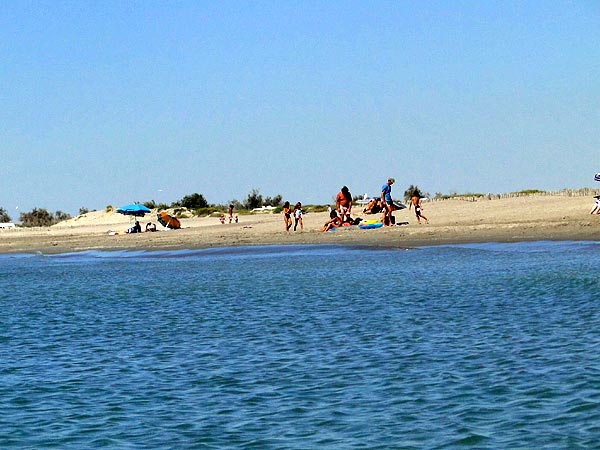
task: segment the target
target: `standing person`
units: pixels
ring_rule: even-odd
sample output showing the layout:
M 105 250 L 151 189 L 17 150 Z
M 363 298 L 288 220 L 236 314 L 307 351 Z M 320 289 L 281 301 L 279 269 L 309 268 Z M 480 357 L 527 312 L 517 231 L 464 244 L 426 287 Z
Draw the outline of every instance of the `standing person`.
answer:
M 382 210 L 382 218 L 381 220 L 384 226 L 392 226 L 392 214 L 395 208 L 393 202 L 391 195 L 391 185 L 394 184 L 395 180 L 394 178 L 388 178 L 387 182 L 383 185 L 381 190 Z
M 230 224 L 232 223 L 233 217 L 233 204 L 231 204 L 229 205 L 228 214 L 228 219 Z
M 336 208 L 342 220 L 343 221 L 350 218 L 352 205 L 352 197 L 347 187 L 343 186 L 339 192 L 336 197 Z
M 594 196 L 595 200 L 596 199 L 594 204 L 591 210 L 590 209 L 590 214 L 599 214 L 600 212 L 600 196 Z
M 282 211 L 286 228 L 286 232 L 287 230 L 288 232 L 292 225 L 291 214 L 290 204 L 289 201 L 286 201 L 283 206 L 283 211 Z
M 414 206 L 415 210 L 416 217 L 419 224 L 421 224 L 421 218 L 423 218 L 426 222 L 427 223 L 429 222 L 427 218 L 422 213 L 421 197 L 417 196 L 418 195 L 413 195 L 409 204 L 409 210 L 411 206 Z
M 294 231 L 296 231 L 298 223 L 299 224 L 302 231 L 303 229 L 302 211 L 301 206 L 302 208 L 301 202 L 297 202 L 294 208 L 294 221 L 295 219 L 294 227 Z

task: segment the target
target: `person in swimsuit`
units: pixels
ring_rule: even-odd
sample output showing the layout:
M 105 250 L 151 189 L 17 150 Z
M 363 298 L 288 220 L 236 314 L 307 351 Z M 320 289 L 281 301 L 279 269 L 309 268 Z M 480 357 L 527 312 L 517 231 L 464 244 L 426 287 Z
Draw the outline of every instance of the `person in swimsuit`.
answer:
M 365 214 L 375 214 L 380 212 L 382 208 L 381 205 L 381 199 L 372 199 L 363 210 L 364 215 Z
M 286 232 L 287 230 L 288 232 L 292 225 L 291 212 L 290 205 L 289 201 L 286 201 L 283 206 L 283 211 L 282 211 L 286 228 Z
M 329 219 L 319 231 L 324 232 L 328 231 L 333 228 L 340 227 L 342 224 L 342 219 L 338 216 L 336 211 L 332 210 L 330 213 L 330 221 Z
M 301 202 L 297 202 L 297 203 L 294 208 L 293 215 L 294 213 L 294 231 L 298 230 L 297 229 L 298 224 L 300 224 L 300 229 L 303 230 L 302 210 L 301 207 L 302 207 Z
M 350 218 L 352 206 L 352 197 L 347 186 L 343 186 L 341 190 L 336 197 L 336 208 L 343 221 Z
M 409 204 L 409 210 L 414 205 L 416 217 L 419 224 L 421 224 L 421 218 L 423 218 L 426 222 L 427 223 L 429 222 L 427 218 L 422 213 L 422 211 L 421 198 L 415 195 L 413 195 Z

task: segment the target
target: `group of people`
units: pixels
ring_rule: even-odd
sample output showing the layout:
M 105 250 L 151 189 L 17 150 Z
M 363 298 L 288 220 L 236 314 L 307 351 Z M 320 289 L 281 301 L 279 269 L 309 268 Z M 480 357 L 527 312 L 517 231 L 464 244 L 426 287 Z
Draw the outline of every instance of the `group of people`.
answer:
M 325 232 L 337 227 L 353 225 L 356 223 L 351 217 L 352 207 L 352 196 L 347 186 L 343 186 L 336 196 L 335 200 L 336 208 L 330 211 L 330 218 L 319 231 Z
M 347 186 L 343 186 L 335 198 L 335 209 L 330 209 L 330 218 L 319 231 L 328 231 L 334 228 L 346 225 L 356 225 L 360 219 L 353 220 L 351 216 L 353 203 L 351 194 Z M 365 207 L 362 212 L 366 214 L 373 214 L 382 213 L 381 221 L 384 226 L 392 226 L 396 223 L 392 212 L 398 209 L 394 202 L 391 194 L 392 190 L 392 186 L 395 182 L 394 178 L 390 177 L 382 187 L 380 197 L 372 199 Z M 303 215 L 301 202 L 297 202 L 293 209 L 289 201 L 285 201 L 282 211 L 286 232 L 290 231 L 292 227 L 296 231 L 299 224 L 302 231 L 303 227 L 302 217 Z M 414 208 L 417 221 L 421 225 L 421 219 L 425 220 L 425 223 L 429 223 L 429 219 L 422 213 L 423 207 L 421 203 L 421 197 L 414 195 L 410 198 L 409 209 Z
M 394 225 L 393 211 L 397 209 L 391 196 L 391 187 L 395 180 L 394 178 L 389 178 L 386 183 L 382 186 L 381 199 L 381 207 L 383 212 L 382 219 L 382 223 L 386 226 Z M 421 219 L 424 219 L 426 223 L 429 223 L 428 218 L 423 215 L 422 212 L 423 207 L 421 203 L 421 198 L 417 195 L 413 195 L 410 200 L 409 204 L 409 208 L 414 207 L 416 217 L 419 224 L 421 224 Z
M 282 212 L 283 214 L 286 230 L 288 233 L 292 226 L 292 215 L 294 219 L 294 231 L 298 231 L 297 230 L 298 225 L 300 225 L 300 230 L 303 230 L 303 221 L 302 217 L 303 215 L 301 202 L 297 202 L 292 211 L 289 201 L 285 201 Z
M 230 205 L 228 211 L 228 220 L 230 224 L 234 221 L 236 221 L 234 222 L 238 224 L 239 220 L 237 213 L 234 220 L 233 212 L 233 205 Z M 221 224 L 225 224 L 226 221 L 224 213 L 223 215 L 222 213 L 219 217 Z
M 125 233 L 130 234 L 137 233 L 141 233 L 142 229 L 139 221 L 136 220 L 133 226 L 126 230 Z M 157 231 L 156 224 L 152 223 L 153 222 L 148 222 L 145 227 L 145 232 L 153 232 Z
M 352 196 L 347 186 L 343 186 L 336 196 L 335 201 L 336 207 L 330 211 L 330 218 L 319 231 L 328 231 L 334 228 L 346 225 L 353 225 L 358 222 L 351 218 L 352 206 Z M 392 190 L 392 186 L 395 182 L 394 178 L 390 177 L 382 187 L 380 197 L 371 200 L 363 210 L 363 213 L 370 214 L 382 213 L 381 221 L 384 226 L 392 226 L 396 223 L 392 212 L 397 209 L 391 194 Z M 286 231 L 289 231 L 292 225 L 291 217 L 293 213 L 296 220 L 294 232 L 302 214 L 300 203 L 297 203 L 292 213 L 289 202 L 286 202 L 283 209 L 284 221 L 286 225 Z M 428 218 L 423 215 L 422 210 L 421 198 L 417 195 L 413 195 L 410 200 L 409 209 L 414 208 L 415 213 L 418 223 L 421 224 L 421 219 L 425 220 L 425 223 L 429 223 Z

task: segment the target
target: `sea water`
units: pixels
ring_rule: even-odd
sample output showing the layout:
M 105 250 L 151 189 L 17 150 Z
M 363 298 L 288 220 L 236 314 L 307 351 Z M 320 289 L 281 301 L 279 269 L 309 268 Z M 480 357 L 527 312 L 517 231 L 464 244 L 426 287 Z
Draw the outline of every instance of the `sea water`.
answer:
M 294 449 L 591 448 L 600 448 L 600 330 L 599 293 L 600 244 L 588 242 L 532 243 L 447 246 L 412 249 L 375 249 L 317 246 L 292 246 L 161 252 L 90 252 L 56 255 L 0 255 L 0 448 L 217 449 L 221 448 Z

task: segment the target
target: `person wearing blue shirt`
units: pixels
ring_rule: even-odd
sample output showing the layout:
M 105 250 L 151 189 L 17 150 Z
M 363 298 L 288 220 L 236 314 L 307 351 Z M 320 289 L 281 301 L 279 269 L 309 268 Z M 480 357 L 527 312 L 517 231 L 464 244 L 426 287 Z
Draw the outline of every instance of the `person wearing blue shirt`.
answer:
M 392 220 L 392 213 L 395 208 L 393 202 L 391 195 L 391 185 L 395 182 L 395 178 L 388 178 L 387 182 L 382 186 L 381 193 L 381 197 L 383 204 L 383 209 L 382 222 L 385 226 L 389 226 L 393 225 Z

